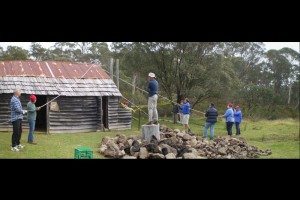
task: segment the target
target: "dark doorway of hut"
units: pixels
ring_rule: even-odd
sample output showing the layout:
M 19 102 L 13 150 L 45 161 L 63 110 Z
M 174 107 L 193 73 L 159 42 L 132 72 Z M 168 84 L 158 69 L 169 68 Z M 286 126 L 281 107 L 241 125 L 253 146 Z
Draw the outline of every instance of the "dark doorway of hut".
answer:
M 35 131 L 40 132 L 46 132 L 47 130 L 47 110 L 47 106 L 44 106 L 41 110 L 37 112 L 36 124 Z M 37 96 L 36 107 L 38 107 L 44 105 L 47 101 L 47 97 L 42 95 L 35 95 Z
M 102 97 L 102 122 L 105 129 L 108 129 L 108 115 L 107 117 L 108 113 L 108 97 Z

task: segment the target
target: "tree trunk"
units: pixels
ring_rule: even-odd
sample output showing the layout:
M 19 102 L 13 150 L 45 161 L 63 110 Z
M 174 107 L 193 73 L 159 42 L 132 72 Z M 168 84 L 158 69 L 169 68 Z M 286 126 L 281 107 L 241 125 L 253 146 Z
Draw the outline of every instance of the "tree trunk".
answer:
M 182 94 L 178 93 L 177 94 L 177 103 L 180 103 L 181 99 L 182 101 L 184 97 Z
M 132 95 L 134 95 L 136 90 L 136 86 L 137 74 L 133 74 L 132 85 Z
M 291 93 L 292 85 L 287 86 L 289 87 L 288 101 L 288 105 L 290 105 L 291 95 Z

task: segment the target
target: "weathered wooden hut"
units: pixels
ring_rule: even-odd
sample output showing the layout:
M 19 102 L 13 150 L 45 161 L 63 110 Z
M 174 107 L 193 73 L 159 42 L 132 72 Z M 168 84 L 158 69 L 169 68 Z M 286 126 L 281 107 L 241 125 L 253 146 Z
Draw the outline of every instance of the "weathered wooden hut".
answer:
M 37 97 L 36 106 L 40 106 L 51 100 L 61 93 L 61 96 L 51 103 L 44 107 L 38 112 L 36 124 L 36 129 L 50 133 L 63 133 L 86 132 L 101 130 L 104 128 L 113 129 L 130 129 L 132 121 L 132 114 L 130 110 L 126 110 L 120 105 L 119 100 L 121 94 L 111 78 L 100 66 L 88 64 L 70 62 L 50 61 L 34 62 L 36 61 L 0 61 L 0 127 L 0 131 L 11 131 L 12 127 L 11 123 L 1 124 L 10 118 L 10 100 L 16 87 L 20 87 L 22 90 L 21 102 L 24 110 L 25 109 L 30 95 L 34 93 Z M 26 114 L 23 121 L 23 127 L 28 129 Z M 80 79 L 86 71 L 88 71 L 84 77 Z

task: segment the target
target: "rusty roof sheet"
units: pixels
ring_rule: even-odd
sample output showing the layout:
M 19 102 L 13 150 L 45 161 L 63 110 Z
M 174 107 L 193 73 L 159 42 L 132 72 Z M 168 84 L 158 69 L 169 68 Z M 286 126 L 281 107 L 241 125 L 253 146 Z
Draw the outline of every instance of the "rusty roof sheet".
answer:
M 90 68 L 92 64 L 78 63 L 74 62 L 52 61 L 38 61 L 23 60 L 21 61 L 0 61 L 0 77 L 36 77 L 57 78 L 74 79 L 79 78 Z M 87 73 L 82 79 L 111 79 L 109 75 L 98 65 L 94 65 Z

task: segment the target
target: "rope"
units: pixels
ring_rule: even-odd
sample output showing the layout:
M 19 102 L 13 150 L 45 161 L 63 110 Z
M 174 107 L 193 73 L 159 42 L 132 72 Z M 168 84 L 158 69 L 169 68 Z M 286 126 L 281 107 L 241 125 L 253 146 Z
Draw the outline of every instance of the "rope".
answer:
M 177 102 L 171 100 L 166 97 L 163 96 L 159 94 L 157 95 L 160 96 L 160 97 L 169 101 L 177 105 L 179 103 L 175 103 Z M 147 91 L 140 88 L 136 86 L 134 87 L 141 91 L 147 94 L 149 93 Z M 132 86 L 134 86 L 134 85 L 128 82 L 123 79 L 120 78 L 118 79 Z M 204 114 L 206 114 L 206 113 L 193 109 L 190 108 L 190 110 Z M 109 73 L 107 70 L 103 69 L 105 72 Z M 112 75 L 115 77 L 116 77 L 116 75 Z
M 145 114 L 145 115 L 149 116 L 147 113 L 133 103 L 125 97 L 123 95 L 122 98 L 123 98 L 129 102 L 139 110 Z

